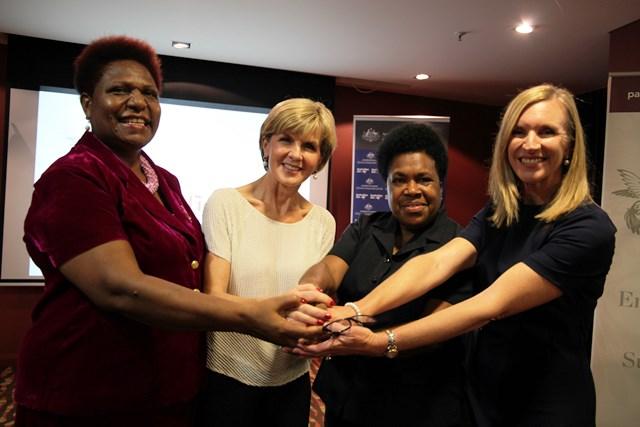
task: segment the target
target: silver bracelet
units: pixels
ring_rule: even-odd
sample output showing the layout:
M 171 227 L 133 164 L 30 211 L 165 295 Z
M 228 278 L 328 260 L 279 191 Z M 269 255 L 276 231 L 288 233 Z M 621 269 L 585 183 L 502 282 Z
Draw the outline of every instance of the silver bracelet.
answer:
M 357 317 L 358 316 L 362 316 L 362 313 L 358 306 L 353 302 L 348 302 L 343 306 L 353 309 Z

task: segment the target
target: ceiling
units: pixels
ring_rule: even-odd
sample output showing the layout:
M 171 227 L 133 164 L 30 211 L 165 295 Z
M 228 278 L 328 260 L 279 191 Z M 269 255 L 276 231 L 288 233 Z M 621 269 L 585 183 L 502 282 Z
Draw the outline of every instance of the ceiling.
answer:
M 82 43 L 103 35 L 126 34 L 147 40 L 162 54 L 336 76 L 339 84 L 363 90 L 379 90 L 455 100 L 502 105 L 519 89 L 545 81 L 561 84 L 578 93 L 606 87 L 609 32 L 640 18 L 640 0 L 285 0 L 55 0 L 0 0 L 0 32 Z M 522 19 L 528 19 L 536 30 L 530 35 L 517 34 L 512 28 Z M 193 47 L 187 51 L 170 48 L 171 40 L 190 41 Z M 431 74 L 430 80 L 418 81 L 412 77 L 420 72 Z

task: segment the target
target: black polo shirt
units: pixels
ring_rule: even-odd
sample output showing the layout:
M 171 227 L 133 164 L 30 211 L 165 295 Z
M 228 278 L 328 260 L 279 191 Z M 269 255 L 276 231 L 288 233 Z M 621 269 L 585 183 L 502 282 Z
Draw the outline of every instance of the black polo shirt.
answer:
M 460 419 L 459 425 L 465 425 L 464 379 L 462 366 L 464 355 L 461 339 L 457 338 L 412 354 L 402 352 L 399 358 L 391 360 L 382 357 L 372 358 L 358 356 L 336 357 L 324 361 L 314 384 L 314 389 L 325 402 L 328 412 L 346 421 L 362 425 L 451 425 L 451 420 Z M 416 235 L 397 254 L 392 254 L 398 222 L 388 211 L 361 217 L 349 226 L 330 252 L 349 264 L 349 268 L 337 292 L 339 303 L 355 301 L 363 297 L 414 256 L 435 250 L 457 235 L 460 227 L 448 217 L 444 211 L 440 211 L 429 227 Z M 456 303 L 469 297 L 473 291 L 469 273 L 457 276 L 418 299 L 376 316 L 375 329 L 382 329 L 422 318 L 426 302 L 430 298 Z

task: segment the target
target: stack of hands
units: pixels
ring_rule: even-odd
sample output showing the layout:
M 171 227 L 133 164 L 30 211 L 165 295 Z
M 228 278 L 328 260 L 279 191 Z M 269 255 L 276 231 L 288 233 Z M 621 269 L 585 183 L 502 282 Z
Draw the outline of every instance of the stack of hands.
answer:
M 379 356 L 383 355 L 387 344 L 387 340 L 384 334 L 377 334 L 367 327 L 375 324 L 375 319 L 370 316 L 359 314 L 353 307 L 336 306 L 332 298 L 324 293 L 321 289 L 311 284 L 298 285 L 292 292 L 299 298 L 299 305 L 286 313 L 286 320 L 314 331 L 312 335 L 306 334 L 297 340 L 295 345 L 283 347 L 283 351 L 304 357 L 329 357 L 337 355 L 358 355 Z

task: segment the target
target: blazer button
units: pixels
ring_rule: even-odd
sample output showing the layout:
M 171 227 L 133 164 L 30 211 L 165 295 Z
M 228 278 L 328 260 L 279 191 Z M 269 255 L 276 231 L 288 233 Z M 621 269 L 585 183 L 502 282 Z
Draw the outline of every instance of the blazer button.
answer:
M 191 267 L 194 271 L 195 270 L 199 267 L 199 262 L 197 260 L 193 260 L 191 263 Z

